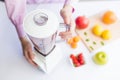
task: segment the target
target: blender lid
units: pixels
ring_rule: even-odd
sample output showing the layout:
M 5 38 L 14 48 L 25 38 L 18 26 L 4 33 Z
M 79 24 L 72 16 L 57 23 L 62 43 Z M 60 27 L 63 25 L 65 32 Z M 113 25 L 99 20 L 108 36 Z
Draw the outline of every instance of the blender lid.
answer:
M 45 38 L 50 36 L 56 32 L 59 26 L 58 18 L 57 17 L 53 12 L 43 9 L 37 9 L 27 14 L 24 19 L 23 24 L 23 28 L 27 34 L 33 37 L 40 38 Z

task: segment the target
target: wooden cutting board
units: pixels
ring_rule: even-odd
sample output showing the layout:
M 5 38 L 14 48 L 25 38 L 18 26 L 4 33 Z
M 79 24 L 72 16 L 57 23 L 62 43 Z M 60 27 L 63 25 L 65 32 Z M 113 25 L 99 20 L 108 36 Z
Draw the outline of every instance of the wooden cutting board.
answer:
M 101 19 L 102 17 L 102 13 L 97 13 L 99 14 L 96 14 L 90 17 L 89 18 L 90 23 L 89 24 L 87 28 L 86 29 L 82 29 L 80 30 L 76 29 L 77 34 L 80 36 L 83 42 L 86 46 L 90 52 L 94 51 L 108 44 L 109 44 L 114 41 L 118 40 L 120 37 L 120 20 L 118 19 L 115 23 L 108 25 L 104 24 Z M 92 33 L 92 27 L 96 24 L 98 24 L 102 26 L 104 31 L 106 29 L 107 29 L 111 31 L 112 35 L 112 38 L 108 40 L 104 40 L 100 37 L 96 36 Z

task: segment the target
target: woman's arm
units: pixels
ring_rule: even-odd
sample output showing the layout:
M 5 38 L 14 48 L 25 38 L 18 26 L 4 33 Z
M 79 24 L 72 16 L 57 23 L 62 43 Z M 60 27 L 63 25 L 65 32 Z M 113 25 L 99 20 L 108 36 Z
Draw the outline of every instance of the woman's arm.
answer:
M 65 0 L 65 2 L 62 9 L 61 9 L 60 13 L 63 19 L 64 23 L 68 25 L 69 26 L 69 30 L 65 32 L 60 32 L 60 34 L 59 34 L 63 39 L 67 39 L 71 38 L 75 30 L 75 22 L 73 18 L 72 17 L 72 13 L 74 12 L 74 8 L 72 4 L 78 1 L 79 0 Z
M 23 19 L 25 15 L 26 5 L 26 0 L 5 0 L 6 9 L 7 9 L 8 16 L 12 22 L 15 26 L 19 37 L 20 38 L 25 36 L 25 34 L 23 30 Z
M 19 37 L 20 39 L 23 50 L 23 54 L 28 61 L 30 63 L 34 65 L 35 66 L 37 66 L 37 64 L 33 62 L 35 61 L 33 61 L 34 55 L 32 49 L 32 45 L 31 44 L 25 36 L 25 34 L 23 30 L 23 19 L 25 15 L 26 5 L 26 0 L 5 0 L 6 9 L 7 9 L 8 16 L 12 22 L 15 26 Z

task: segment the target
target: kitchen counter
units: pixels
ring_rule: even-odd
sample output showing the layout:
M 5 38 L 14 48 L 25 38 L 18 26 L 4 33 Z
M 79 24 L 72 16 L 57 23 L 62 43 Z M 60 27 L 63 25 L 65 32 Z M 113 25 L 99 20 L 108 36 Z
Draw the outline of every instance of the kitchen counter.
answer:
M 22 53 L 22 50 L 21 45 L 18 38 L 15 28 L 8 18 L 6 12 L 5 8 L 4 3 L 0 2 L 0 56 L 0 80 L 111 80 L 115 79 L 116 80 L 120 80 L 120 75 L 119 77 L 120 71 L 120 46 L 120 40 L 118 40 L 102 48 L 90 53 L 88 50 L 81 41 L 79 44 L 78 48 L 74 50 L 70 48 L 69 47 L 65 42 L 57 43 L 55 44 L 58 46 L 62 49 L 64 49 L 62 52 L 63 56 L 62 60 L 59 63 L 51 73 L 46 74 L 42 71 L 34 67 L 26 61 Z M 85 1 L 78 3 L 74 3 L 75 11 L 73 14 L 73 16 L 74 18 L 78 16 L 79 15 L 85 15 L 88 17 L 95 14 L 96 13 L 109 9 L 115 11 L 119 19 L 120 19 L 120 1 L 115 0 L 117 1 Z M 60 10 L 63 4 L 43 4 L 39 5 L 29 5 L 27 6 L 28 12 L 37 8 L 44 8 L 49 9 L 56 13 L 58 16 L 60 22 L 64 22 L 63 21 L 59 14 L 59 10 Z M 78 53 L 81 52 L 83 53 L 85 58 L 86 64 L 80 67 L 76 68 L 74 68 L 71 64 L 69 60 L 69 55 L 72 53 Z M 105 51 L 107 54 L 109 59 L 107 64 L 103 66 L 99 66 L 95 64 L 94 63 L 92 60 L 92 56 L 98 51 Z

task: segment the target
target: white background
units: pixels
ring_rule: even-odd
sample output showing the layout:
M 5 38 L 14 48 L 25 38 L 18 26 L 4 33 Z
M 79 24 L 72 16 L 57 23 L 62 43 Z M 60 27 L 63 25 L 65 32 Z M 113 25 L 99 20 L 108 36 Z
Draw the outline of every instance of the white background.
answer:
M 57 47 L 58 45 L 62 50 L 63 58 L 61 61 L 50 74 L 46 74 L 40 70 L 37 69 L 28 63 L 22 54 L 22 49 L 14 27 L 8 18 L 6 12 L 5 7 L 3 3 L 0 3 L 0 80 L 111 80 L 115 79 L 116 80 L 120 80 L 120 75 L 119 77 L 120 71 L 120 40 L 118 40 L 94 52 L 90 53 L 89 52 L 83 44 L 82 42 L 79 43 L 79 47 L 77 49 L 73 50 L 65 43 L 64 42 L 60 43 L 57 43 Z M 118 0 L 114 1 L 96 1 L 86 2 L 82 2 L 75 4 L 75 12 L 73 15 L 74 18 L 79 15 L 85 15 L 89 17 L 90 16 L 101 11 L 108 10 L 106 9 L 111 9 L 116 12 L 117 15 L 120 19 L 120 1 L 116 1 Z M 69 55 L 72 53 L 78 53 L 82 51 L 85 57 L 86 64 L 85 65 L 78 68 L 74 68 L 70 63 L 69 59 Z M 109 59 L 107 64 L 103 66 L 99 66 L 93 63 L 92 58 L 92 56 L 98 51 L 105 51 L 107 54 Z M 28 12 L 37 8 L 43 8 L 49 9 L 56 13 L 57 14 L 60 21 L 61 22 L 62 20 L 59 14 L 59 10 L 62 8 L 62 4 L 42 4 L 38 7 L 38 5 L 33 5 L 26 7 L 28 8 Z

